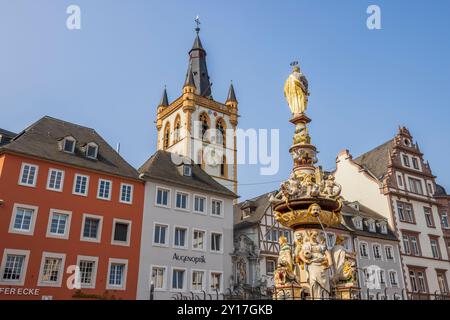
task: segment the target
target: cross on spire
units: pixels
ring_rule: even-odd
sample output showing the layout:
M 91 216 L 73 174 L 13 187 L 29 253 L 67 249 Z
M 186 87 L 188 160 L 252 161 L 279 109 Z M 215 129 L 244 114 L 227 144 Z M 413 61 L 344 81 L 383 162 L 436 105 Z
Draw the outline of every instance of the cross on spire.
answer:
M 195 22 L 197 26 L 195 29 L 196 33 L 199 34 L 200 29 L 199 25 L 200 27 L 200 23 L 201 24 L 199 15 L 197 15 L 194 21 L 195 21 Z

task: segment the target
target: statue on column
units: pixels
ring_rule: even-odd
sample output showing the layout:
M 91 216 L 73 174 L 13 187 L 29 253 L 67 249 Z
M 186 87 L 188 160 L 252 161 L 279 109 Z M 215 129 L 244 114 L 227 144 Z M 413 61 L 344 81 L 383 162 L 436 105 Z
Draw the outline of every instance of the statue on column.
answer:
M 293 72 L 289 76 L 285 82 L 284 89 L 284 94 L 293 115 L 294 114 L 298 114 L 305 113 L 307 106 L 309 93 L 308 88 L 308 82 L 305 76 L 301 72 L 299 67 L 293 63 L 290 65 L 294 65 Z

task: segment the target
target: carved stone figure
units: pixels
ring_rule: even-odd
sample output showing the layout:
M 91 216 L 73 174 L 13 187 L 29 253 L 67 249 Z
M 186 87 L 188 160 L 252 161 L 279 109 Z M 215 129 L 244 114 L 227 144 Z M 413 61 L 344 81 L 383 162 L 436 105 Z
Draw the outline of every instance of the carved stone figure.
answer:
M 323 189 L 322 194 L 330 198 L 333 198 L 338 197 L 341 191 L 341 186 L 335 182 L 335 179 L 333 175 L 329 175 L 325 181 L 323 187 Z
M 329 297 L 330 289 L 330 278 L 328 269 L 332 264 L 331 256 L 324 242 L 323 237 L 319 239 L 319 232 L 316 230 L 307 231 L 307 238 L 303 244 L 299 255 L 300 259 L 306 266 L 311 297 L 318 299 Z
M 289 76 L 285 82 L 284 89 L 284 94 L 290 108 L 292 114 L 296 114 L 305 113 L 307 106 L 309 93 L 308 88 L 308 82 L 305 76 L 300 72 L 300 68 L 297 66 L 295 66 L 292 73 Z
M 292 255 L 290 247 L 287 243 L 287 239 L 282 235 L 279 239 L 280 249 L 279 256 L 277 262 L 277 267 L 275 271 L 274 281 L 276 286 L 285 285 L 286 283 L 295 281 L 294 266 L 293 267 Z

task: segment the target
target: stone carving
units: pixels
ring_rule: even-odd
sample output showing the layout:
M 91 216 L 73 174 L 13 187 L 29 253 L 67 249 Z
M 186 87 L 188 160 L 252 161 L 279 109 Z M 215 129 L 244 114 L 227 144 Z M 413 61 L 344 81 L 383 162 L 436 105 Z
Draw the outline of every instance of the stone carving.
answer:
M 329 175 L 325 181 L 323 185 L 321 194 L 329 198 L 335 198 L 340 195 L 341 190 L 341 186 L 335 182 L 335 179 L 333 175 Z
M 274 281 L 276 286 L 284 285 L 287 283 L 291 283 L 295 281 L 294 266 L 292 259 L 292 255 L 290 247 L 287 243 L 287 239 L 282 235 L 279 239 L 279 243 L 280 247 L 279 256 L 277 262 L 277 267 L 275 271 Z

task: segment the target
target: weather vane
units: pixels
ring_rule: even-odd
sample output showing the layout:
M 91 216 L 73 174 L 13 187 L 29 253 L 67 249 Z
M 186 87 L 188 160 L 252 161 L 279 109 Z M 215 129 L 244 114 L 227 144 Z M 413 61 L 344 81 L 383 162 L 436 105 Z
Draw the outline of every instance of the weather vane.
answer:
M 198 34 L 200 30 L 200 26 L 199 28 L 200 24 L 201 24 L 199 15 L 197 15 L 194 21 L 195 21 L 195 22 L 197 26 L 195 29 L 195 30 L 197 33 Z

